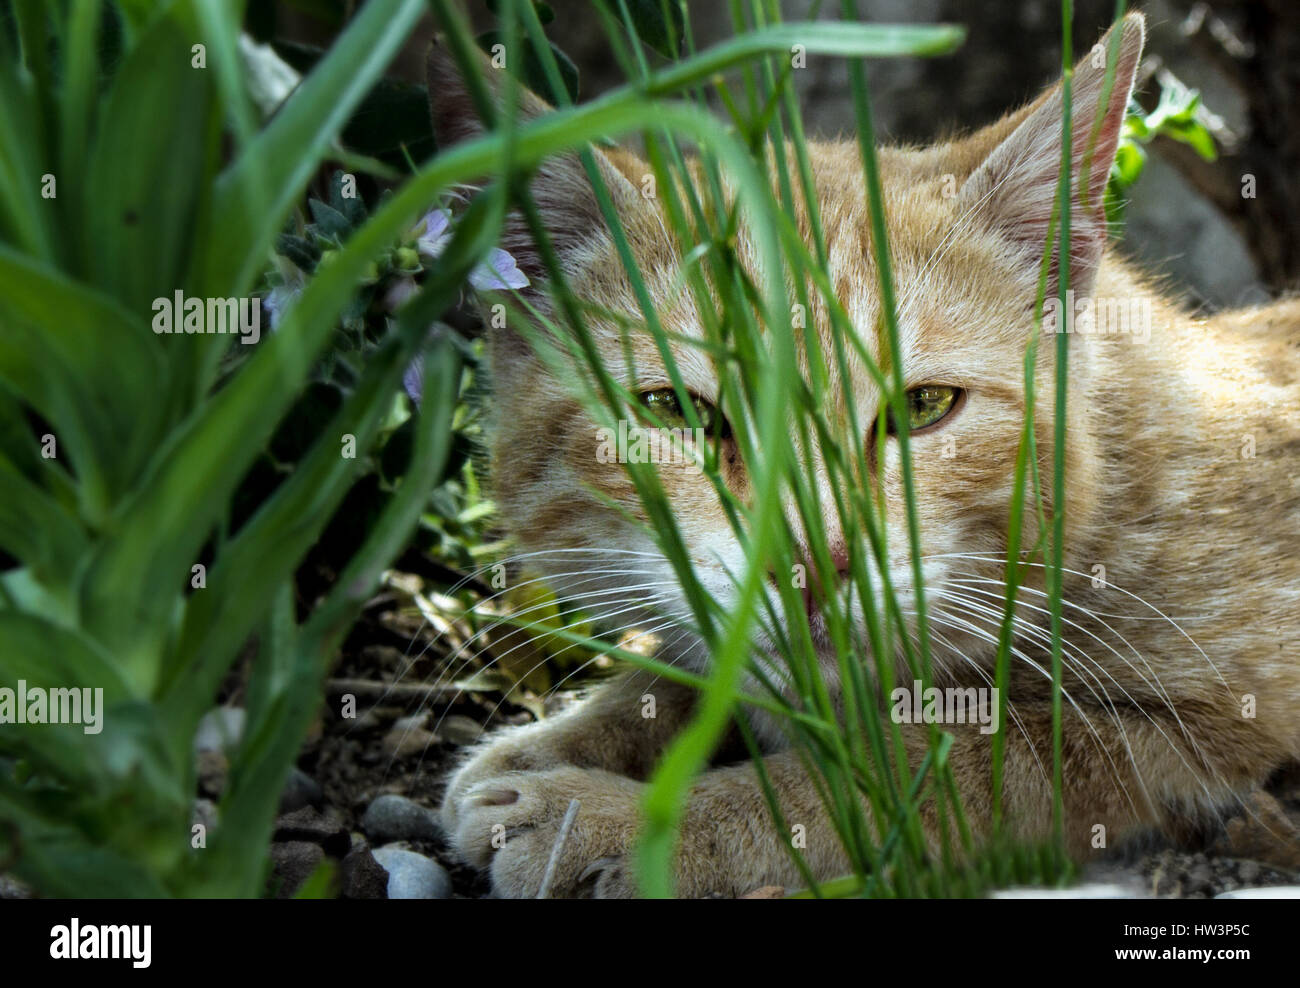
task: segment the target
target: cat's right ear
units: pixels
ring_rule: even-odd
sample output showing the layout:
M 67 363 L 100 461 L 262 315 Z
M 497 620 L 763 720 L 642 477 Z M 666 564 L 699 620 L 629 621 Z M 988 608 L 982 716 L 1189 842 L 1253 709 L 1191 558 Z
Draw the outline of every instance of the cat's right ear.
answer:
M 562 270 L 569 275 L 579 260 L 590 257 L 593 251 L 610 241 L 610 236 L 578 152 L 550 155 L 535 171 L 528 186 Z M 427 79 L 434 136 L 440 150 L 488 132 L 455 58 L 435 41 L 427 58 Z M 517 119 L 520 126 L 552 110 L 551 106 L 523 85 L 511 85 L 504 68 L 498 67 L 484 54 L 476 51 L 476 74 L 487 83 L 487 96 L 496 117 L 505 110 L 508 93 L 517 93 Z M 534 287 L 549 277 L 536 244 L 523 218 L 512 213 L 505 222 L 500 247 L 510 253 Z M 645 205 L 633 184 L 600 149 L 592 148 L 594 160 L 617 211 L 625 218 Z

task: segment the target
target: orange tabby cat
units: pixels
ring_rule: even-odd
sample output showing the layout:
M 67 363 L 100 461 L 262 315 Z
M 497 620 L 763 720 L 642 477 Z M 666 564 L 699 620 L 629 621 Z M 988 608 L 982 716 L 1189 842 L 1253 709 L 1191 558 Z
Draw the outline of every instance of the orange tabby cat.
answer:
M 1136 829 L 1176 831 L 1214 818 L 1300 748 L 1300 301 L 1206 318 L 1185 314 L 1108 250 L 1101 197 L 1141 52 L 1144 20 L 1132 14 L 1122 22 L 1117 69 L 1094 136 L 1105 70 L 1086 57 L 1073 76 L 1075 174 L 1093 137 L 1096 155 L 1072 211 L 1071 285 L 1077 298 L 1096 302 L 1070 337 L 1065 629 L 1064 794 L 1068 842 L 1080 858 Z M 923 425 L 913 435 L 916 489 L 939 686 L 987 686 L 996 646 L 1014 460 L 1025 410 L 1022 362 L 1059 167 L 1061 95 L 1059 84 L 1032 104 L 963 139 L 920 150 L 884 148 L 880 158 L 906 372 Z M 450 781 L 441 818 L 459 856 L 487 870 L 498 895 L 535 896 L 571 799 L 581 805 L 554 872 L 552 894 L 635 895 L 626 856 L 635 838 L 644 778 L 691 711 L 691 692 L 661 680 L 653 684 L 657 717 L 642 717 L 647 676 L 625 673 L 560 717 L 500 732 L 476 750 Z M 593 456 L 594 423 L 567 386 L 511 330 L 489 335 L 495 398 L 491 472 L 503 520 L 555 589 L 598 615 L 652 597 L 662 611 L 684 611 L 671 567 L 640 524 L 645 515 L 623 467 Z M 710 769 L 697 780 L 687 808 L 676 867 L 678 894 L 739 893 L 767 884 L 800 885 L 750 763 Z M 1041 567 L 1024 592 L 1009 699 L 1016 723 L 1007 725 L 1006 808 L 1013 833 L 1040 838 L 1051 825 L 1051 727 L 1046 608 Z M 572 287 L 585 297 L 636 316 L 635 301 L 576 155 L 550 161 L 531 186 Z M 836 294 L 857 326 L 875 326 L 880 309 L 857 145 L 833 141 L 809 146 Z M 668 333 L 702 336 L 693 300 L 672 288 L 680 256 L 655 203 L 638 190 L 649 167 L 622 150 L 595 154 Z M 661 479 L 706 588 L 726 602 L 745 557 L 709 483 L 698 471 L 663 466 Z M 788 822 L 806 828 L 806 860 L 820 879 L 843 874 L 849 866 L 817 792 L 777 725 L 759 721 L 766 766 Z M 988 833 L 991 737 L 973 725 L 955 725 L 951 762 L 976 836 Z M 436 51 L 429 63 L 435 125 L 444 144 L 479 130 L 458 76 Z M 884 473 L 891 572 L 905 612 L 912 606 L 897 449 L 890 441 Z M 706 411 L 718 393 L 715 370 L 698 349 L 682 345 L 676 355 L 688 388 Z M 533 278 L 534 304 L 548 306 L 535 249 L 513 224 L 505 244 Z M 648 338 L 636 340 L 637 392 L 664 388 L 662 367 Z M 832 384 L 852 391 L 857 408 L 878 408 L 881 396 L 865 371 Z M 1052 410 L 1040 401 L 1036 437 L 1044 471 L 1051 463 Z M 612 370 L 624 366 L 618 332 L 596 333 Z M 926 725 L 902 726 L 914 764 L 927 747 Z M 708 659 L 682 645 L 666 656 L 703 672 Z M 1040 346 L 1037 380 L 1052 382 L 1054 346 Z M 728 479 L 742 498 L 747 480 L 737 460 Z M 752 264 L 754 249 L 742 230 L 738 250 Z M 808 325 L 830 324 L 815 306 Z M 525 114 L 546 110 L 528 95 Z

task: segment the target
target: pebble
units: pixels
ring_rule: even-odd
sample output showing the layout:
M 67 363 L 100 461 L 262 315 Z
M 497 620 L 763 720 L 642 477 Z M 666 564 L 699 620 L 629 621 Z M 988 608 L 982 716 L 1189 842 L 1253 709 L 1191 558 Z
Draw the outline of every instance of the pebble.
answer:
M 368 806 L 361 820 L 361 829 L 375 843 L 384 844 L 399 840 L 414 840 L 431 841 L 440 839 L 441 831 L 435 812 L 404 796 L 393 794 L 384 794 L 375 798 Z
M 438 742 L 438 736 L 422 727 L 403 727 L 403 723 L 400 719 L 384 737 L 380 746 L 390 758 L 408 758 L 412 755 L 422 755 Z
M 196 770 L 198 791 L 203 796 L 218 800 L 224 791 L 229 773 L 229 763 L 225 753 L 218 750 L 201 750 L 196 753 Z
M 191 820 L 191 826 L 201 825 L 209 834 L 216 828 L 218 821 L 218 810 L 217 805 L 213 800 L 205 798 L 197 798 L 194 804 Z
M 389 899 L 444 899 L 451 895 L 452 883 L 449 875 L 437 862 L 411 851 L 395 847 L 381 847 L 371 852 L 376 862 L 388 873 L 387 894 Z
M 34 889 L 9 874 L 0 874 L 0 900 L 9 899 L 29 899 L 34 898 Z

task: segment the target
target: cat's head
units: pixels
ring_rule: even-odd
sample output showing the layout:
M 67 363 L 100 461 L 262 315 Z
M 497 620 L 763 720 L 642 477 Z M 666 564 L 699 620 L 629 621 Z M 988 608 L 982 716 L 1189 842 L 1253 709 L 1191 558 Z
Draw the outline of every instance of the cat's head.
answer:
M 1025 416 L 1024 360 L 1061 161 L 1062 91 L 1059 82 L 1032 104 L 963 139 L 924 149 L 883 149 L 879 157 L 897 300 L 904 368 L 917 413 L 912 450 L 926 584 L 938 585 L 957 574 L 1001 574 L 993 554 L 1005 555 L 1012 472 Z M 601 454 L 600 428 L 574 390 L 578 375 L 554 371 L 514 330 L 497 325 L 489 330 L 492 383 L 491 482 L 503 519 L 533 568 L 545 574 L 560 595 L 623 625 L 645 624 L 647 603 L 671 615 L 689 613 L 671 567 L 648 528 L 645 511 L 624 466 Z M 1101 201 L 1143 44 L 1143 20 L 1132 14 L 1117 27 L 1113 80 L 1105 78 L 1110 34 L 1077 66 L 1073 78 L 1073 171 L 1077 178 L 1071 213 L 1071 286 L 1085 295 L 1098 270 L 1107 232 Z M 551 158 L 532 180 L 531 191 L 569 285 L 581 297 L 642 322 L 638 301 L 578 155 Z M 880 294 L 872 252 L 868 204 L 856 141 L 813 143 L 808 148 L 835 294 L 877 361 L 881 359 Z M 669 233 L 661 198 L 646 194 L 653 169 L 628 151 L 591 149 L 665 331 L 689 339 L 704 334 L 695 299 L 680 287 L 681 250 Z M 744 554 L 713 486 L 692 464 L 658 466 L 660 479 L 701 582 L 722 602 L 734 593 L 733 577 L 745 571 Z M 661 395 L 671 384 L 650 334 L 634 330 L 627 339 L 615 322 L 589 321 L 606 367 L 634 393 Z M 430 89 L 437 135 L 443 145 L 482 131 L 451 58 L 435 49 L 430 60 Z M 905 611 L 910 610 L 912 581 L 897 443 L 887 444 L 884 493 L 891 577 Z M 1083 526 L 1096 511 L 1097 438 L 1072 419 L 1067 465 L 1072 480 L 1069 524 Z M 717 414 L 717 369 L 703 350 L 681 343 L 674 352 L 685 385 L 706 417 Z M 530 277 L 529 303 L 550 311 L 538 246 L 515 216 L 502 244 Z M 851 356 L 847 378 L 833 376 L 827 404 L 839 408 L 849 388 L 858 409 L 877 409 L 882 397 L 869 375 Z M 733 441 L 723 439 L 723 476 L 740 501 L 749 496 L 746 469 Z M 1050 476 L 1051 400 L 1042 400 L 1037 417 L 1038 450 L 1045 478 Z M 842 558 L 865 549 L 842 544 L 831 490 L 824 490 L 824 519 L 832 550 Z M 1039 394 L 1051 396 L 1053 346 L 1040 345 Z M 1087 388 L 1089 354 L 1071 352 L 1071 379 Z M 816 300 L 806 318 L 820 332 L 829 319 Z M 546 112 L 540 100 L 525 94 L 523 116 Z M 742 260 L 753 253 L 743 227 L 737 248 Z M 1054 294 L 1057 264 L 1052 260 L 1046 291 Z M 806 216 L 796 216 L 805 238 L 813 242 Z M 629 345 L 636 374 L 626 371 Z

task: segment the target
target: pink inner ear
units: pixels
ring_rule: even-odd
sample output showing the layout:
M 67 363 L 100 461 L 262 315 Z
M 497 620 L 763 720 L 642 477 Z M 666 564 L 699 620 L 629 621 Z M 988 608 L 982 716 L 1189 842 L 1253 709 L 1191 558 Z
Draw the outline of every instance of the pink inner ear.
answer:
M 1092 153 L 1088 161 L 1087 191 L 1088 206 L 1099 211 L 1102 207 L 1101 198 L 1104 193 L 1111 164 L 1114 158 L 1136 69 L 1138 52 L 1129 53 L 1121 51 L 1105 113 L 1094 141 L 1093 132 L 1096 110 L 1093 103 L 1100 100 L 1104 83 L 1104 70 L 1099 70 L 1095 93 L 1088 93 L 1082 101 L 1077 93 L 1074 100 L 1076 116 L 1072 119 L 1073 139 L 1073 180 L 1077 183 L 1080 178 L 1085 155 L 1091 143 Z M 1077 117 L 1081 105 L 1089 111 L 1086 118 Z
M 1105 67 L 1094 65 L 1090 54 L 1076 68 L 1071 96 L 1071 133 L 1073 202 L 1071 229 L 1071 268 L 1082 284 L 1096 268 L 1107 237 L 1103 198 L 1141 51 L 1143 31 L 1140 22 L 1126 21 L 1104 114 L 1094 136 L 1093 130 L 1105 83 Z M 987 203 L 983 208 L 996 227 L 1025 249 L 1027 257 L 1041 258 L 1056 198 L 1061 158 L 1062 88 L 1060 83 L 989 156 L 971 178 L 969 192 L 976 200 Z M 1086 188 L 1079 187 L 1086 156 L 1087 164 Z M 1052 278 L 1056 276 L 1057 260 L 1052 258 Z M 1108 38 L 1099 43 L 1108 48 Z

